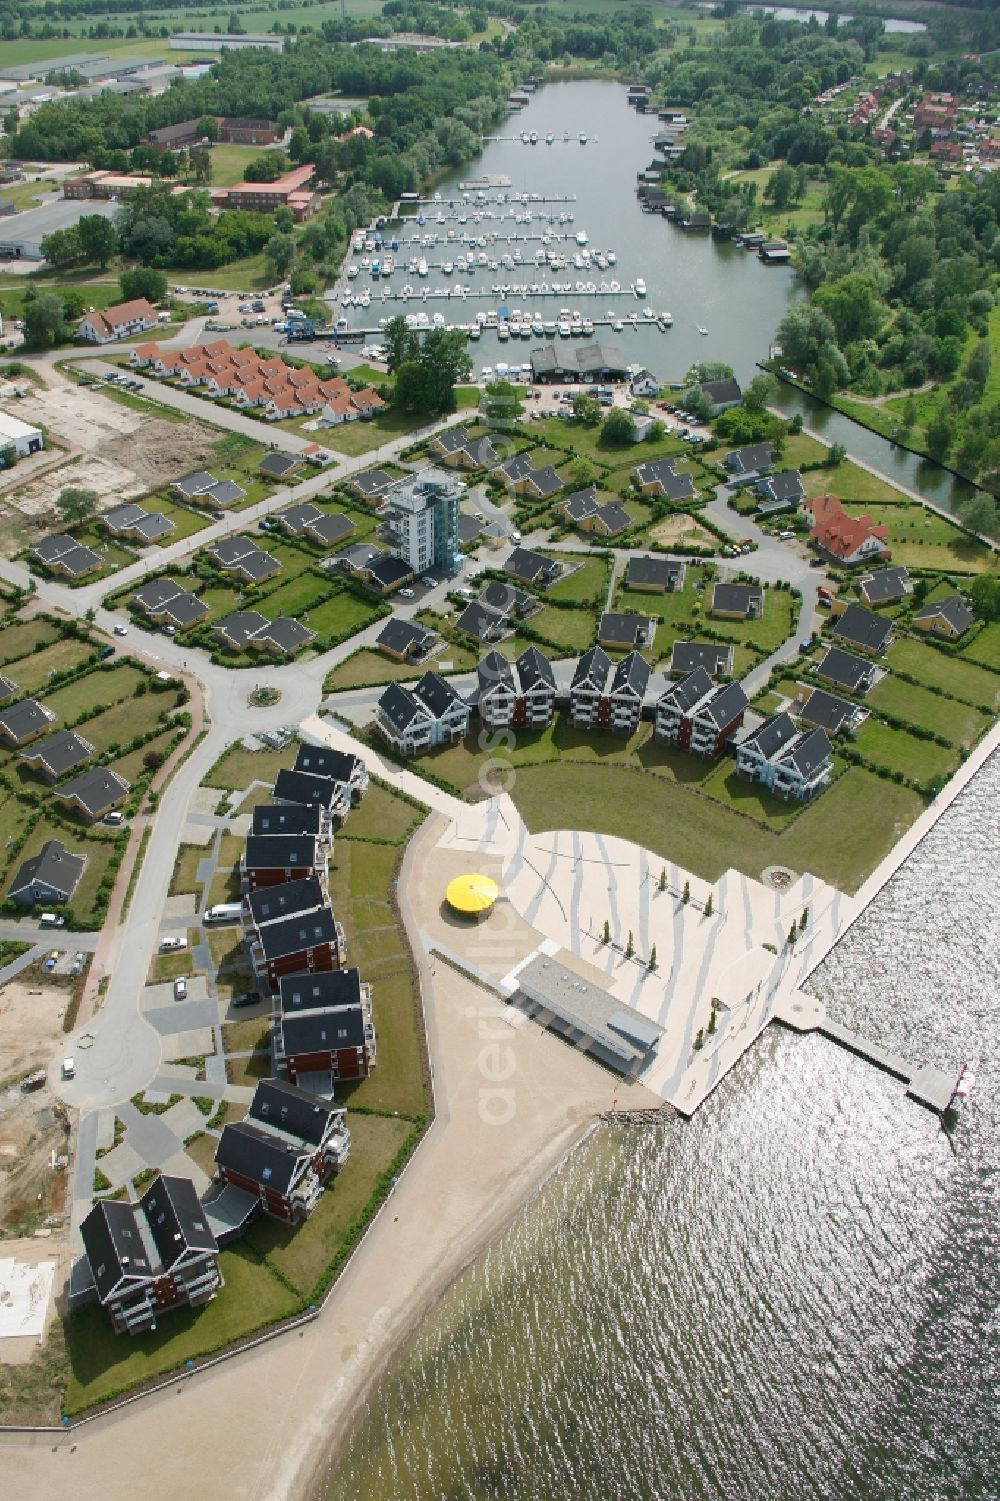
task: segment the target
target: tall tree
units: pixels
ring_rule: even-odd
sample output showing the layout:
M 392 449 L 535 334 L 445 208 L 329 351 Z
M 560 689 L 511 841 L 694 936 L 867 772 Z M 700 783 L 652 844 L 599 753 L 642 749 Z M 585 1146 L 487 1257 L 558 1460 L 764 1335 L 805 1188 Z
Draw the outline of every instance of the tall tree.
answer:
M 66 487 L 60 493 L 55 503 L 56 508 L 63 522 L 69 525 L 78 525 L 88 520 L 95 514 L 100 498 L 95 490 L 79 487 Z
M 85 215 L 78 220 L 77 228 L 82 256 L 87 262 L 96 262 L 102 271 L 106 268 L 116 253 L 118 246 L 118 236 L 113 224 L 107 219 L 99 215 Z

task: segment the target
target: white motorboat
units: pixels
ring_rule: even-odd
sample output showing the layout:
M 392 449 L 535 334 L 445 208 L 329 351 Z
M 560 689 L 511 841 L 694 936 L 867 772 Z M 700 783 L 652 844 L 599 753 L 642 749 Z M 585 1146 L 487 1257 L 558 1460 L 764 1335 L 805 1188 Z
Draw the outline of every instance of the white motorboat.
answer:
M 704 335 L 708 335 L 708 331 L 707 327 L 699 326 L 698 329 L 699 334 Z
M 560 320 L 557 326 L 557 332 L 560 337 L 570 337 L 571 333 L 571 325 L 568 321 Z
M 588 236 L 586 232 L 581 230 L 576 233 L 575 239 L 578 246 L 585 246 L 588 242 Z
M 634 287 L 635 295 L 640 298 L 645 297 L 647 293 L 647 288 L 645 282 L 642 278 L 637 278 Z
M 428 274 L 428 264 L 425 258 L 421 257 L 418 262 L 417 273 L 420 277 L 426 277 Z
M 452 274 L 454 269 L 453 262 L 449 260 L 444 262 L 442 268 L 443 274 L 447 276 Z

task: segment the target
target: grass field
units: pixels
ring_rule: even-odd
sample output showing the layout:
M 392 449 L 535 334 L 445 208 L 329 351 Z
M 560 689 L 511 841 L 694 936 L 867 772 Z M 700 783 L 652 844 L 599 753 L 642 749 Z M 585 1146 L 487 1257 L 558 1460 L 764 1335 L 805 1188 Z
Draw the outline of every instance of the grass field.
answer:
M 943 697 L 931 690 L 904 682 L 890 674 L 878 683 L 867 698 L 873 708 L 881 709 L 943 736 L 953 745 L 968 747 L 975 743 L 989 724 L 988 716 L 975 709 Z
M 206 776 L 202 784 L 226 791 L 242 790 L 257 780 L 271 785 L 279 769 L 292 767 L 297 753 L 297 743 L 293 742 L 279 751 L 264 750 L 258 751 L 249 751 L 239 744 L 232 746 Z
M 262 147 L 221 144 L 217 143 L 211 147 L 211 186 L 216 187 L 228 187 L 243 181 L 246 166 L 262 154 Z
M 33 694 L 43 692 L 52 673 L 68 671 L 82 664 L 93 650 L 93 646 L 69 636 L 54 641 L 11 664 L 10 672 L 22 693 Z
M 981 630 L 961 652 L 961 658 L 965 660 L 980 663 L 1000 671 L 1000 623 L 989 623 Z
M 889 527 L 893 562 L 910 567 L 977 572 L 995 569 L 997 565 L 996 555 L 990 548 L 970 537 L 947 519 L 917 502 L 904 502 L 896 504 L 873 504 L 866 509 L 876 523 L 883 523 Z M 848 492 L 834 491 L 840 495 Z
M 1000 701 L 1000 675 L 991 672 L 909 637 L 898 636 L 886 654 L 885 661 L 891 667 L 914 676 L 931 688 L 938 688 L 949 694 L 993 712 Z
M 198 889 L 196 874 L 200 862 L 208 852 L 199 845 L 187 844 L 180 844 L 169 886 L 169 896 L 195 894 Z
M 530 617 L 528 625 L 551 642 L 556 650 L 568 655 L 579 653 L 589 648 L 596 639 L 597 618 L 594 611 L 584 609 L 547 607 Z M 523 645 L 534 644 L 525 640 Z
M 403 843 L 421 819 L 424 813 L 402 798 L 376 783 L 371 783 L 360 804 L 352 810 L 339 837 L 343 839 L 366 840 L 370 839 L 387 840 L 396 844 Z
M 560 600 L 576 603 L 588 603 L 595 600 L 603 611 L 609 580 L 609 565 L 605 559 L 597 557 L 582 557 L 573 572 L 561 578 L 546 591 L 544 598 Z M 565 567 L 578 562 L 576 555 L 560 554 L 559 560 Z
M 893 773 L 898 771 L 918 781 L 929 781 L 933 777 L 951 775 L 959 761 L 956 750 L 939 746 L 933 742 L 921 740 L 903 731 L 885 725 L 870 717 L 853 742 L 866 759 L 879 766 L 887 766 Z
M 378 683 L 389 680 L 404 680 L 419 677 L 428 667 L 435 668 L 436 658 L 429 663 L 398 662 L 374 650 L 364 648 L 347 658 L 329 673 L 324 682 L 324 693 L 331 693 L 346 689 Z M 478 659 L 474 653 L 462 647 L 454 646 L 449 643 L 443 653 L 444 658 L 452 663 L 452 671 L 464 671 L 474 668 Z

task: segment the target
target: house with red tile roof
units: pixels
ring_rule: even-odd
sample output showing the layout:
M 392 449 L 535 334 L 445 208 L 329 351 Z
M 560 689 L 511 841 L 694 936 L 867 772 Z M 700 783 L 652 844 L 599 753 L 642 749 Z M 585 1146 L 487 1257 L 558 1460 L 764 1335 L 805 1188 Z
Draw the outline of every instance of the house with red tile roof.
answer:
M 87 314 L 79 321 L 78 330 L 79 337 L 88 342 L 103 344 L 131 336 L 156 326 L 157 314 L 146 298 L 139 298 Z
M 809 538 L 821 552 L 841 563 L 850 565 L 878 558 L 887 560 L 891 554 L 888 545 L 889 530 L 887 526 L 874 523 L 870 516 L 852 517 L 847 514 L 839 498 L 831 494 L 824 494 L 806 501 L 806 507 L 812 514 L 814 523 Z

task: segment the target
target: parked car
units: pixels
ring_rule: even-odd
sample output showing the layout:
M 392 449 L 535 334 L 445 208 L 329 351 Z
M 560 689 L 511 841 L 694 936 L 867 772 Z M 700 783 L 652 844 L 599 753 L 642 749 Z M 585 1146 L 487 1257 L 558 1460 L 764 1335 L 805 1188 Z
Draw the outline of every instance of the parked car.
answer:
M 117 810 L 113 810 L 104 816 L 103 821 L 106 825 L 113 826 L 117 826 L 123 824 L 125 820 L 123 813 Z
M 834 596 L 831 590 L 824 586 L 820 586 L 817 591 L 817 594 L 819 602 L 827 605 L 831 604 Z
M 174 980 L 173 989 L 174 1000 L 185 1000 L 187 996 L 187 984 L 185 978 L 181 977 Z
M 245 992 L 233 996 L 231 1002 L 232 1009 L 239 1009 L 259 1004 L 260 998 L 258 994 L 251 992 Z
M 176 936 L 173 935 L 162 938 L 160 944 L 160 948 L 162 952 L 167 952 L 186 949 L 187 945 L 187 940 L 186 936 Z
M 411 588 L 402 588 L 399 592 L 401 598 L 410 599 L 415 598 L 415 591 Z
M 60 950 L 52 950 L 46 957 L 43 964 L 43 968 L 46 973 L 51 972 L 54 968 L 60 956 Z
M 61 1075 L 64 1080 L 68 1080 L 75 1077 L 75 1059 L 72 1055 L 63 1059 L 61 1066 Z
M 77 952 L 72 960 L 69 971 L 70 975 L 77 978 L 82 972 L 85 966 L 87 960 L 87 956 L 85 952 Z
M 127 627 L 117 622 L 113 627 L 113 632 L 116 636 L 123 637 L 127 635 Z

